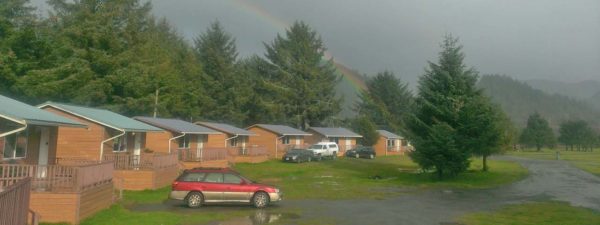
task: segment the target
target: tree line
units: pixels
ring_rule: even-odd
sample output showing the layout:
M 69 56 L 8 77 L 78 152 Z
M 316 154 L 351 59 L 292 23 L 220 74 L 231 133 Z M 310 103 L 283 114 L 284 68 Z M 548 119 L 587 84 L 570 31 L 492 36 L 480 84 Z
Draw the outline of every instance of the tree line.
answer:
M 106 108 L 127 115 L 157 115 L 163 117 L 176 117 L 191 121 L 206 120 L 225 122 L 240 126 L 263 122 L 294 124 L 302 128 L 318 125 L 341 110 L 340 98 L 336 97 L 334 87 L 340 78 L 335 71 L 332 61 L 323 60 L 326 49 L 316 31 L 303 22 L 297 22 L 265 45 L 265 54 L 242 58 L 238 57 L 235 40 L 218 22 L 212 23 L 210 27 L 189 43 L 164 19 L 157 19 L 151 13 L 151 4 L 147 1 L 131 0 L 109 1 L 87 0 L 74 1 L 60 0 L 49 0 L 49 15 L 43 18 L 35 16 L 28 0 L 5 0 L 0 6 L 0 94 L 7 95 L 32 104 L 38 104 L 48 100 Z
M 257 123 L 278 123 L 291 125 L 302 129 L 320 125 L 341 111 L 341 101 L 335 92 L 335 85 L 340 79 L 331 59 L 324 59 L 326 47 L 316 31 L 304 22 L 296 22 L 269 42 L 264 42 L 265 54 L 239 58 L 234 39 L 217 21 L 190 43 L 184 40 L 165 19 L 157 19 L 150 13 L 151 5 L 137 0 L 104 1 L 92 0 L 69 1 L 65 0 L 49 0 L 50 12 L 47 18 L 39 18 L 33 15 L 27 0 L 8 0 L 7 4 L 0 5 L 0 93 L 34 104 L 49 100 L 107 108 L 126 115 L 157 115 L 163 117 L 177 117 L 191 121 L 200 119 L 225 122 L 241 126 Z M 416 149 L 409 156 L 425 170 L 434 172 L 439 177 L 454 176 L 467 170 L 473 156 L 482 156 L 483 170 L 487 170 L 487 157 L 508 148 L 514 137 L 514 129 L 508 117 L 475 85 L 479 78 L 479 72 L 463 63 L 465 56 L 457 38 L 448 35 L 444 38 L 437 62 L 430 62 L 419 81 L 417 93 L 413 94 L 404 82 L 390 71 L 378 73 L 367 80 L 367 89 L 361 92 L 355 107 L 359 117 L 345 122 L 363 135 L 362 144 L 373 145 L 378 137 L 375 128 L 399 133 L 409 139 Z
M 577 151 L 591 151 L 596 147 L 600 147 L 600 133 L 596 132 L 585 120 L 567 120 L 561 123 L 558 130 L 558 137 L 556 137 L 555 133 L 547 121 L 540 113 L 537 112 L 531 115 L 530 115 L 527 121 L 527 125 L 520 134 L 519 142 L 526 147 L 532 147 L 539 151 L 544 147 L 551 148 L 555 148 L 558 143 L 562 144 L 566 150 Z

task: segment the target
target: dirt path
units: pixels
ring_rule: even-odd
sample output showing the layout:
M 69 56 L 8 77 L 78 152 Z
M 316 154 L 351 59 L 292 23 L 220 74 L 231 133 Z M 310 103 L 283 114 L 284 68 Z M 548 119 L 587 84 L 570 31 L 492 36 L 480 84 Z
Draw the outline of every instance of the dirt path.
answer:
M 515 161 L 520 163 L 530 171 L 530 175 L 525 179 L 510 185 L 491 189 L 475 190 L 442 190 L 428 191 L 416 194 L 409 194 L 384 200 L 340 200 L 336 201 L 320 200 L 307 200 L 285 201 L 272 209 L 250 211 L 248 218 L 243 218 L 233 221 L 216 222 L 211 224 L 263 224 L 274 219 L 285 224 L 294 224 L 309 221 L 332 221 L 338 224 L 395 224 L 425 225 L 440 224 L 453 224 L 454 219 L 464 214 L 479 211 L 493 210 L 507 204 L 513 204 L 531 201 L 555 200 L 568 202 L 575 206 L 581 206 L 600 211 L 600 178 L 576 168 L 563 161 L 535 160 L 503 156 L 495 159 Z M 274 213 L 277 208 L 298 208 L 303 213 L 291 217 Z M 209 210 L 235 210 L 235 207 L 221 207 L 217 206 Z

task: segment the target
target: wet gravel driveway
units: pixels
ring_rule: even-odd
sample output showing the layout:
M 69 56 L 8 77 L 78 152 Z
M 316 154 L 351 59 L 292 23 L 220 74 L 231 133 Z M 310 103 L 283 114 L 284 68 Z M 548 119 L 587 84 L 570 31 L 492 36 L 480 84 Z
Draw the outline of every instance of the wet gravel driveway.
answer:
M 585 207 L 600 211 L 600 178 L 572 166 L 568 163 L 563 161 L 537 160 L 503 156 L 495 159 L 515 161 L 521 164 L 531 172 L 528 177 L 516 183 L 491 189 L 473 190 L 450 189 L 446 190 L 435 190 L 402 195 L 403 196 L 382 200 L 291 200 L 285 201 L 270 209 L 260 210 L 248 210 L 250 215 L 246 218 L 241 218 L 234 221 L 227 221 L 215 222 L 210 224 L 264 224 L 270 221 L 277 221 L 284 224 L 294 224 L 309 221 L 317 221 L 321 219 L 341 224 L 408 224 L 412 225 L 453 224 L 455 219 L 460 216 L 472 212 L 493 210 L 505 205 L 534 201 L 554 200 L 568 202 L 573 205 Z M 284 215 L 273 213 L 279 208 L 298 208 L 302 215 Z M 194 212 L 168 202 L 163 207 L 188 212 Z M 240 207 L 211 206 L 209 210 L 235 210 Z M 143 206 L 139 206 L 132 209 L 145 211 Z

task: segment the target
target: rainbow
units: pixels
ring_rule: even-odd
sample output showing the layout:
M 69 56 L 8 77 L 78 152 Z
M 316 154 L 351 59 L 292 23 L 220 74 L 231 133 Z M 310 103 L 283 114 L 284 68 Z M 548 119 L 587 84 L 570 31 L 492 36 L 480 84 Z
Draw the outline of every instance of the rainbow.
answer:
M 291 25 L 287 22 L 282 19 L 275 16 L 265 9 L 259 5 L 247 0 L 232 0 L 233 6 L 254 16 L 256 16 L 268 23 L 272 26 L 281 31 L 285 30 Z M 338 60 L 333 60 L 334 64 L 337 69 L 342 75 L 342 79 L 343 79 L 350 83 L 353 88 L 357 91 L 366 90 L 366 86 L 363 78 L 359 74 L 352 71 L 346 66 Z M 333 59 L 333 55 L 327 50 L 324 55 L 325 60 Z

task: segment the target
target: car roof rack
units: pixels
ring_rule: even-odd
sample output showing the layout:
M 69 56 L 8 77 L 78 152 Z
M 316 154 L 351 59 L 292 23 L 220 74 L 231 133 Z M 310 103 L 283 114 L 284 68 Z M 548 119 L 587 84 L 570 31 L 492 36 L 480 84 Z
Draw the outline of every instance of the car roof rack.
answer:
M 189 170 L 232 170 L 229 168 L 213 167 L 194 167 L 196 168 L 188 169 Z

